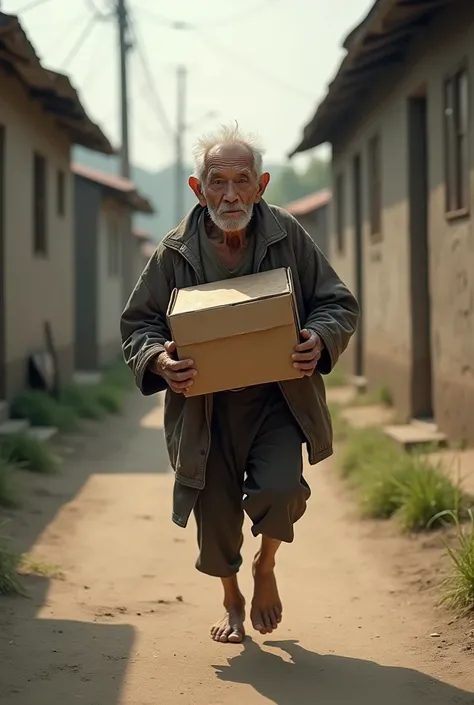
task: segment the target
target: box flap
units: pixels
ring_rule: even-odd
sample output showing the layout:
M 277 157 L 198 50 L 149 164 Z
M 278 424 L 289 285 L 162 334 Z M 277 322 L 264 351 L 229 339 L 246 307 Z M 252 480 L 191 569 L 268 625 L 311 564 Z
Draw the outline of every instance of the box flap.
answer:
M 282 268 L 231 279 L 218 282 L 180 289 L 174 298 L 169 310 L 169 316 L 228 306 L 268 297 L 277 296 L 290 292 L 290 287 L 287 270 Z
M 173 298 L 173 303 L 168 316 L 168 322 L 173 339 L 178 347 L 262 331 L 289 325 L 296 327 L 295 310 L 291 282 L 287 270 L 282 269 L 214 284 L 180 290 Z M 185 292 L 185 306 L 178 306 L 180 295 Z M 225 292 L 217 301 L 215 297 L 216 292 Z M 189 306 L 192 299 L 193 305 Z

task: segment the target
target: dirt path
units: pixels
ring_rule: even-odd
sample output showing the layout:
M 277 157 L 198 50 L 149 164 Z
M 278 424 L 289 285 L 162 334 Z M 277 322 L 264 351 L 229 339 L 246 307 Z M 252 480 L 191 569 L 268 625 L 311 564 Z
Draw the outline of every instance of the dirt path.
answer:
M 209 625 L 221 613 L 219 585 L 194 571 L 195 547 L 194 526 L 184 532 L 170 524 L 171 479 L 161 437 L 161 411 L 153 401 L 135 398 L 125 418 L 106 424 L 71 442 L 77 447 L 58 478 L 23 478 L 25 507 L 11 522 L 20 550 L 31 550 L 36 559 L 61 566 L 65 579 L 28 579 L 32 599 L 0 601 L 0 702 L 4 705 L 229 705 L 274 703 L 278 705 L 474 705 L 474 653 L 461 650 L 454 630 L 468 628 L 449 624 L 447 614 L 433 610 L 433 598 L 421 594 L 395 573 L 407 542 L 392 536 L 382 539 L 351 517 L 352 507 L 331 471 L 331 462 L 307 472 L 314 493 L 309 512 L 298 528 L 296 544 L 282 549 L 279 560 L 280 585 L 285 607 L 285 621 L 271 643 L 256 635 L 243 646 L 217 645 L 207 637 Z M 251 584 L 247 570 L 243 575 L 243 587 L 250 596 Z M 245 546 L 247 558 L 256 545 L 250 538 Z

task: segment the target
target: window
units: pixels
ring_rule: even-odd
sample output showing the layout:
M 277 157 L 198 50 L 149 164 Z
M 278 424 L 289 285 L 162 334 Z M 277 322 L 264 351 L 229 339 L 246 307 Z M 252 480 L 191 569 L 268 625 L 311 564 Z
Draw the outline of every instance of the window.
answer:
M 338 253 L 343 253 L 345 242 L 345 197 L 344 178 L 344 174 L 341 173 L 337 176 L 335 185 L 336 189 L 336 241 Z
M 66 205 L 66 195 L 65 191 L 66 187 L 66 179 L 64 171 L 58 169 L 57 176 L 57 214 L 61 217 L 65 217 Z
M 111 277 L 117 277 L 120 272 L 120 231 L 116 221 L 111 219 L 108 224 L 108 229 L 107 233 L 108 241 L 108 275 Z
M 465 215 L 469 209 L 469 175 L 468 152 L 469 89 L 467 69 L 463 67 L 446 80 L 444 90 L 445 153 L 445 170 L 446 200 L 445 207 L 447 215 Z
M 369 141 L 368 170 L 369 203 L 370 225 L 370 232 L 373 243 L 381 240 L 382 236 L 381 229 L 381 152 L 380 139 L 379 135 L 376 135 Z
M 34 253 L 37 255 L 47 255 L 47 207 L 46 160 L 40 154 L 34 154 L 33 173 L 33 223 Z

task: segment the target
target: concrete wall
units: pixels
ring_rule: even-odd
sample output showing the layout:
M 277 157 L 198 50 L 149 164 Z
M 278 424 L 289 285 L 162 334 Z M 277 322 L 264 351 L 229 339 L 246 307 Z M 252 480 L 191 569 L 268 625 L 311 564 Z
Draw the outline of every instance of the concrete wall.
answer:
M 0 68 L 0 124 L 5 125 L 5 172 L 4 259 L 6 396 L 10 399 L 27 384 L 27 358 L 32 353 L 45 348 L 44 323 L 50 321 L 58 353 L 62 378 L 67 379 L 73 371 L 74 311 L 73 240 L 73 197 L 72 178 L 69 171 L 70 145 L 65 135 L 58 130 L 53 119 L 42 111 L 38 104 L 30 100 L 25 90 L 19 82 Z M 47 191 L 48 203 L 47 220 L 48 252 L 46 256 L 35 255 L 33 245 L 33 156 L 35 151 L 45 157 L 47 162 Z M 58 169 L 65 173 L 66 205 L 65 216 L 58 216 L 56 182 Z
M 298 215 L 297 219 L 302 226 L 310 235 L 314 241 L 326 256 L 329 257 L 328 238 L 328 206 L 323 206 L 317 210 L 304 215 Z
M 75 176 L 75 276 L 76 286 L 75 329 L 76 333 L 75 342 L 75 365 L 78 370 L 95 370 L 98 366 L 97 340 L 98 336 L 98 292 L 99 288 L 98 273 L 98 236 L 101 200 L 101 190 L 87 180 Z
M 333 264 L 346 283 L 355 291 L 355 244 L 352 161 L 358 152 L 362 159 L 363 276 L 363 326 L 366 372 L 370 385 L 388 384 L 400 414 L 411 416 L 417 381 L 413 373 L 417 347 L 416 332 L 412 328 L 412 289 L 417 273 L 410 274 L 410 244 L 408 109 L 407 99 L 425 85 L 427 98 L 428 140 L 428 220 L 429 276 L 431 297 L 431 350 L 433 369 L 434 414 L 439 426 L 453 438 L 474 441 L 474 310 L 474 237 L 472 216 L 474 209 L 474 120 L 470 121 L 470 157 L 471 173 L 470 204 L 471 216 L 449 221 L 445 216 L 443 86 L 446 75 L 463 60 L 468 59 L 470 74 L 470 115 L 474 115 L 474 6 L 467 0 L 440 15 L 411 52 L 403 68 L 385 75 L 383 81 L 364 102 L 369 110 L 347 129 L 333 145 L 333 172 L 335 176 L 342 171 L 346 174 L 346 205 L 345 250 L 338 254 L 333 224 L 330 257 Z M 382 154 L 382 242 L 371 241 L 368 214 L 367 156 L 369 140 L 376 133 L 380 134 Z
M 98 236 L 98 290 L 99 294 L 98 307 L 98 353 L 99 365 L 103 366 L 113 361 L 120 353 L 121 345 L 120 328 L 120 319 L 123 308 L 123 290 L 122 267 L 124 252 L 123 244 L 127 236 L 131 238 L 130 234 L 126 232 L 128 209 L 113 199 L 103 201 L 100 213 Z M 119 272 L 114 276 L 109 271 L 109 227 L 116 227 L 118 236 L 120 248 L 119 255 Z

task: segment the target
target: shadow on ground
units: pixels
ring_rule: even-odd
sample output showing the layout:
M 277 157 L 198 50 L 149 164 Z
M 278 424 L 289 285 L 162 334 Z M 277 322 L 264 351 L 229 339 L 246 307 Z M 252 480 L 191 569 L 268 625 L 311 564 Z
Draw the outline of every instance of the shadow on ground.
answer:
M 134 640 L 134 627 L 125 624 L 91 623 L 48 618 L 47 596 L 50 579 L 30 576 L 23 579 L 28 597 L 0 598 L 0 705 L 70 705 L 77 702 L 87 705 L 117 705 Z M 109 418 L 102 423 L 86 423 L 78 434 L 60 438 L 56 444 L 64 462 L 58 475 L 48 476 L 18 471 L 17 479 L 22 508 L 17 511 L 0 511 L 0 523 L 6 518 L 8 522 L 1 532 L 11 537 L 11 547 L 17 554 L 29 552 L 41 534 L 64 506 L 74 500 L 92 475 L 106 472 L 110 474 L 122 472 L 141 474 L 169 472 L 169 465 L 161 426 L 162 410 L 160 397 L 144 398 L 137 393 L 130 393 L 123 416 Z
M 416 671 L 397 667 L 384 667 L 372 662 L 333 655 L 321 655 L 308 651 L 294 641 L 266 642 L 266 646 L 279 649 L 285 654 L 286 658 L 263 649 L 252 640 L 248 640 L 239 655 L 228 660 L 228 666 L 214 666 L 218 678 L 224 682 L 247 684 L 270 702 L 281 705 L 474 705 L 474 695 L 450 686 Z
M 134 642 L 134 627 L 127 625 L 89 623 L 36 617 L 38 608 L 44 607 L 47 614 L 47 593 L 49 579 L 36 577 L 27 579 L 28 598 L 2 598 L 0 603 L 1 615 L 0 642 L 0 702 L 4 705 L 45 705 L 79 703 L 90 705 L 118 705 L 125 673 Z

